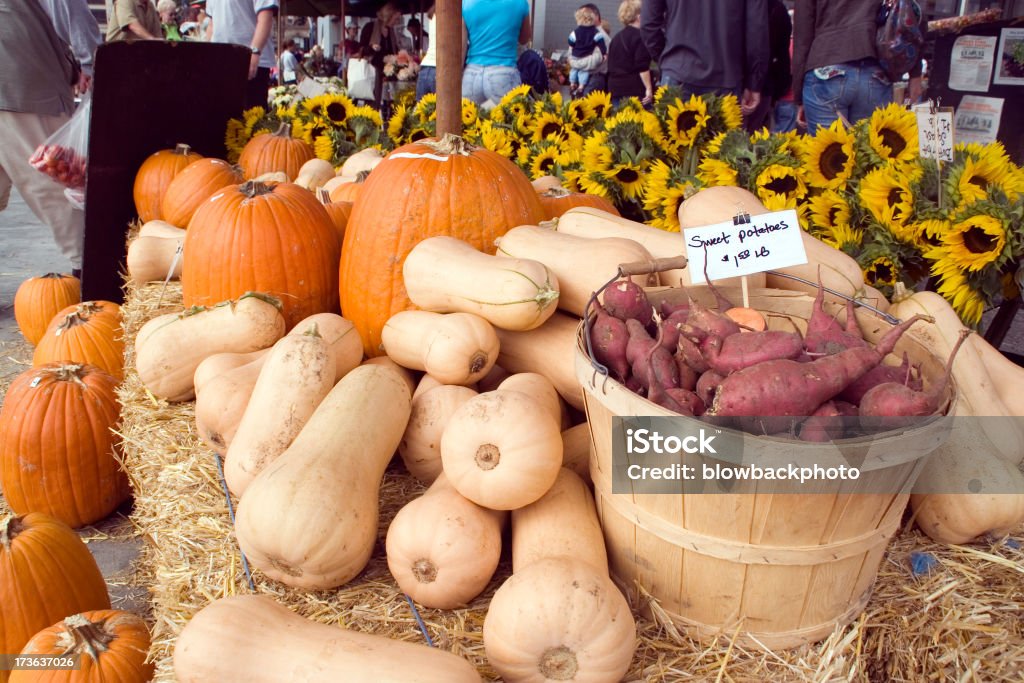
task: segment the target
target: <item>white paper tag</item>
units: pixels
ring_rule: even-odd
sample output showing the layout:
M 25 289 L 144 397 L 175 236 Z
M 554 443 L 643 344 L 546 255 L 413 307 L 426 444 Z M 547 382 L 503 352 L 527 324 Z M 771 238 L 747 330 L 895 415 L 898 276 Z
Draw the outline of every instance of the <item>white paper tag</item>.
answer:
M 711 281 L 747 275 L 807 263 L 798 216 L 793 209 L 749 217 L 749 222 L 731 221 L 683 230 L 690 276 L 692 284 L 704 284 L 705 253 L 707 256 L 707 276 Z
M 931 102 L 914 106 L 913 110 L 916 114 L 919 140 L 919 153 L 921 158 L 929 158 L 953 162 L 954 134 L 953 107 L 943 107 L 935 108 Z

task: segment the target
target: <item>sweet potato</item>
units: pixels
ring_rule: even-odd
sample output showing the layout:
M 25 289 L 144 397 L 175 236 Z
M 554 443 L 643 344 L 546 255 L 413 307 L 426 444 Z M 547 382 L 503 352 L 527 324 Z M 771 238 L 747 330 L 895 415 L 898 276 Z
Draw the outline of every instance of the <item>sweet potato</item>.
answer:
M 659 306 L 659 311 L 663 319 L 666 319 L 670 317 L 674 314 L 688 314 L 689 310 L 689 302 L 670 302 L 664 299 Z
M 742 307 L 734 307 L 724 311 L 724 316 L 736 322 L 744 330 L 759 332 L 767 329 L 767 322 L 764 316 L 757 309 Z
M 715 391 L 725 376 L 713 370 L 708 370 L 700 375 L 696 383 L 695 392 L 700 399 L 707 405 L 711 405 L 714 397 Z
M 764 331 L 733 335 L 724 339 L 710 336 L 701 348 L 703 356 L 711 368 L 724 375 L 728 374 L 759 363 L 775 359 L 795 359 L 803 350 L 803 340 L 799 334 L 778 330 Z
M 840 437 L 842 432 L 842 427 L 839 419 L 841 414 L 835 402 L 830 400 L 823 404 L 809 417 L 800 424 L 798 437 L 800 440 L 812 442 L 827 442 Z
M 634 365 L 634 374 L 642 383 L 646 376 L 647 384 L 647 398 L 656 404 L 682 414 L 693 414 L 665 391 L 678 388 L 678 372 L 674 360 L 660 344 L 663 330 L 659 329 L 658 334 L 648 353 L 642 360 L 639 365 Z M 667 355 L 671 362 L 667 364 L 664 359 Z M 676 373 L 673 379 L 672 372 Z
M 677 343 L 677 349 L 675 355 L 678 362 L 688 364 L 698 375 L 708 371 L 709 367 L 699 348 L 693 341 L 680 333 Z
M 853 302 L 848 300 L 846 309 L 847 319 L 846 327 L 841 326 L 836 319 L 823 310 L 824 290 L 819 278 L 819 288 L 813 304 L 812 313 L 804 337 L 804 347 L 809 353 L 828 354 L 833 354 L 848 348 L 869 346 L 863 338 L 857 325 L 854 310 Z
M 674 311 L 659 323 L 659 327 L 663 330 L 661 344 L 665 348 L 672 352 L 676 351 L 681 328 L 686 322 L 688 314 L 688 309 Z
M 864 395 L 860 403 L 859 410 L 861 416 L 876 417 L 916 417 L 933 415 L 939 410 L 941 399 L 951 376 L 953 362 L 958 351 L 972 331 L 964 329 L 949 356 L 943 377 L 927 390 L 916 391 L 901 383 L 891 382 L 880 384 L 868 390 Z
M 708 414 L 720 416 L 810 416 L 820 406 L 840 393 L 844 388 L 878 364 L 892 349 L 905 330 L 926 316 L 916 315 L 888 331 L 880 340 L 876 347 L 855 347 L 806 363 L 785 359 L 772 360 L 745 368 L 726 377 L 719 386 Z
M 703 306 L 698 302 L 691 299 L 687 323 L 692 327 L 703 332 L 708 336 L 712 335 L 724 338 L 740 332 L 740 327 L 736 322 Z
M 603 290 L 603 305 L 609 314 L 623 321 L 630 319 L 637 320 L 646 327 L 651 324 L 654 309 L 649 301 L 643 288 L 628 278 L 614 282 Z
M 908 356 L 904 352 L 903 363 L 899 366 L 880 364 L 851 384 L 839 394 L 839 398 L 850 403 L 858 405 L 867 391 L 875 386 L 885 383 L 895 383 L 904 384 L 915 391 L 919 391 L 924 387 L 920 375 L 914 375 Z
M 678 369 L 679 377 L 679 387 L 691 391 L 695 390 L 696 384 L 699 378 L 699 374 L 676 353 L 674 359 Z
M 687 410 L 687 414 L 695 416 L 699 416 L 703 414 L 705 410 L 705 403 L 695 392 L 678 387 L 666 389 L 665 393 L 678 404 Z
M 622 382 L 629 373 L 630 367 L 626 354 L 629 335 L 625 322 L 609 314 L 599 303 L 595 302 L 597 316 L 590 328 L 590 338 L 593 351 L 596 360 L 607 367 Z

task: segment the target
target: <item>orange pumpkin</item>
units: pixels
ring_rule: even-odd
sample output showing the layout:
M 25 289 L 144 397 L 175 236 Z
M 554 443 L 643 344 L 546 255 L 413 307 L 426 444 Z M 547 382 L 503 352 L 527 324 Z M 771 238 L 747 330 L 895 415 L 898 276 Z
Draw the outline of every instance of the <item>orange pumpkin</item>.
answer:
M 156 219 L 162 219 L 162 201 L 165 193 L 173 178 L 191 163 L 203 158 L 185 144 L 179 144 L 173 149 L 163 150 L 153 153 L 142 164 L 136 174 L 133 189 L 134 202 L 140 219 L 143 223 Z
M 63 657 L 77 655 L 80 662 L 80 670 L 18 670 L 11 675 L 10 683 L 144 683 L 151 680 L 154 668 L 146 659 L 151 642 L 149 632 L 144 620 L 135 614 L 118 610 L 94 610 L 69 616 L 57 623 L 35 634 L 20 653 L 26 655 Z
M 204 158 L 190 164 L 173 178 L 164 195 L 161 209 L 163 220 L 180 228 L 186 228 L 198 207 L 221 188 L 241 183 L 243 179 L 240 169 L 220 159 Z
M 71 275 L 56 273 L 48 273 L 39 277 L 33 277 L 26 280 L 19 286 L 14 299 L 14 315 L 21 332 L 28 342 L 34 345 L 38 343 L 53 317 L 62 310 L 81 301 L 81 285 L 79 279 Z
M 129 493 L 128 481 L 115 458 L 116 442 L 112 430 L 119 422 L 120 408 L 115 391 L 117 381 L 107 373 L 92 365 L 54 363 L 27 370 L 16 377 L 8 389 L 0 414 L 0 486 L 10 508 L 18 513 L 43 512 L 76 528 L 104 518 L 126 499 Z
M 32 513 L 21 517 L 11 516 L 0 519 L 0 653 L 18 654 L 33 635 L 68 615 L 89 610 L 111 609 L 105 581 L 93 557 L 84 543 L 66 524 L 41 513 Z M 0 683 L 7 681 L 10 672 L 0 671 Z
M 478 250 L 494 253 L 494 240 L 516 225 L 537 223 L 544 218 L 539 198 L 524 174 L 510 161 L 490 150 L 475 147 L 456 136 L 446 136 L 443 140 L 429 139 L 405 145 L 392 153 L 367 177 L 346 229 L 339 275 L 343 315 L 354 323 L 361 335 L 367 356 L 379 356 L 382 326 L 393 314 L 411 307 L 403 285 L 402 270 L 404 259 L 415 244 L 428 237 L 445 234 L 468 242 Z
M 66 307 L 54 316 L 36 347 L 33 358 L 33 366 L 38 367 L 48 363 L 59 362 L 88 363 L 99 367 L 119 380 L 123 379 L 124 345 L 121 327 L 120 307 L 112 301 L 89 301 Z
M 184 242 L 185 259 L 181 277 L 184 306 L 211 306 L 219 302 L 236 298 L 249 291 L 265 292 L 281 300 L 286 323 L 289 329 L 302 319 L 316 313 L 338 311 L 338 294 L 335 276 L 338 266 L 340 244 L 336 230 L 326 211 L 311 192 L 295 184 L 248 181 L 242 185 L 225 188 L 199 208 L 192 220 Z
M 549 220 L 559 217 L 570 209 L 582 206 L 596 208 L 618 216 L 621 215 L 613 204 L 603 197 L 596 195 L 571 191 L 560 187 L 553 187 L 538 194 L 545 213 L 545 219 Z
M 238 164 L 242 170 L 245 179 L 253 179 L 266 173 L 284 172 L 290 180 L 297 178 L 303 164 L 316 156 L 312 148 L 306 141 L 291 137 L 291 125 L 283 121 L 276 132 L 257 135 L 249 140 L 244 147 L 238 159 Z
M 339 239 L 339 243 L 343 241 L 345 230 L 353 209 L 354 203 L 350 201 L 332 201 L 328 193 L 321 188 L 318 191 L 318 197 L 331 220 L 337 232 Z
M 331 200 L 335 202 L 342 201 L 355 202 L 358 198 L 364 186 L 366 178 L 369 176 L 369 171 L 362 171 L 350 182 L 344 182 L 337 185 L 330 189 L 329 193 Z

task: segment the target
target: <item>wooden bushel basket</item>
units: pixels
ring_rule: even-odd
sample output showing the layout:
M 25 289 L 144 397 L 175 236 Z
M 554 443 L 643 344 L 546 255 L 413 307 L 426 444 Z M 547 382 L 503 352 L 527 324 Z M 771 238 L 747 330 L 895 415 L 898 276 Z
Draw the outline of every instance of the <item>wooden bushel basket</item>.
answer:
M 885 549 L 898 528 L 912 488 L 928 454 L 942 444 L 950 429 L 951 413 L 905 430 L 895 430 L 868 438 L 842 440 L 843 448 L 864 446 L 860 480 L 843 482 L 842 492 L 784 494 L 759 491 L 756 483 L 746 482 L 745 493 L 685 494 L 616 494 L 612 492 L 612 416 L 652 415 L 688 420 L 650 402 L 595 371 L 588 356 L 581 323 L 574 368 L 583 389 L 592 442 L 590 466 L 598 511 L 606 539 L 612 575 L 633 599 L 640 590 L 654 598 L 677 626 L 702 639 L 738 634 L 738 642 L 752 648 L 785 649 L 821 640 L 856 618 L 866 606 Z M 805 330 L 814 299 L 801 293 L 778 290 L 752 290 L 749 305 L 765 314 L 770 329 Z M 758 440 L 758 456 L 812 462 L 826 462 L 838 453 L 836 446 L 765 437 Z M 926 386 L 942 375 L 944 362 L 906 334 L 887 360 L 894 361 L 905 353 L 920 367 Z M 856 312 L 865 338 L 874 344 L 892 325 L 860 308 Z M 680 289 L 649 291 L 654 306 L 664 298 L 686 297 Z M 706 305 L 715 305 L 705 288 L 693 288 L 689 293 Z M 955 388 L 950 385 L 947 406 L 954 406 Z M 825 307 L 845 320 L 840 306 Z M 726 290 L 732 300 L 738 300 L 738 290 Z

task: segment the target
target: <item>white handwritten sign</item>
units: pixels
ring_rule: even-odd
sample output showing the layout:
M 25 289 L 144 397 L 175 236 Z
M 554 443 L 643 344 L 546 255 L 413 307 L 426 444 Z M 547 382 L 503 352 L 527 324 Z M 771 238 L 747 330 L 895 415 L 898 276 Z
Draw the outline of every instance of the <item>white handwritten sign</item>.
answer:
M 970 95 L 965 95 L 957 107 L 955 123 L 955 137 L 961 142 L 974 142 L 984 144 L 996 142 L 1002 114 L 1004 99 Z
M 705 253 L 707 256 L 707 278 L 713 281 L 727 278 L 748 275 L 769 270 L 807 263 L 798 216 L 794 210 L 786 210 L 750 217 L 750 223 L 739 223 L 731 221 L 683 230 L 690 275 L 692 284 L 704 284 Z
M 919 153 L 922 158 L 931 158 L 943 161 L 953 161 L 954 134 L 953 108 L 949 107 L 934 108 L 930 102 L 913 107 L 917 119 L 919 146 Z

